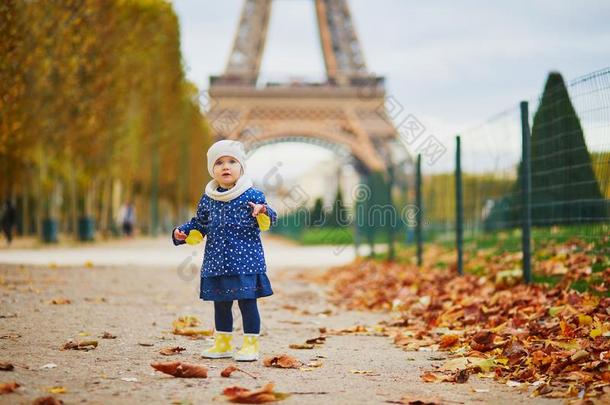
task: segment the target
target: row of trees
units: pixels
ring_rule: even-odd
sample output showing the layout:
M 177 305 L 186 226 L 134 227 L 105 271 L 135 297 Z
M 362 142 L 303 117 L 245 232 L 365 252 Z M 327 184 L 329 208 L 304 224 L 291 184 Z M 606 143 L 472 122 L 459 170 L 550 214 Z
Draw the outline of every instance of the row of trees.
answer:
M 24 231 L 39 231 L 46 219 L 59 219 L 61 228 L 74 232 L 79 218 L 94 218 L 103 232 L 111 229 L 113 216 L 121 201 L 135 200 L 144 227 L 153 232 L 159 227 L 159 217 L 179 215 L 177 211 L 197 202 L 206 179 L 204 170 L 205 152 L 210 142 L 209 130 L 198 105 L 198 89 L 185 80 L 180 50 L 178 21 L 170 3 L 162 0 L 137 0 L 127 1 L 65 0 L 60 2 L 7 0 L 0 4 L 0 167 L 0 197 L 18 200 Z

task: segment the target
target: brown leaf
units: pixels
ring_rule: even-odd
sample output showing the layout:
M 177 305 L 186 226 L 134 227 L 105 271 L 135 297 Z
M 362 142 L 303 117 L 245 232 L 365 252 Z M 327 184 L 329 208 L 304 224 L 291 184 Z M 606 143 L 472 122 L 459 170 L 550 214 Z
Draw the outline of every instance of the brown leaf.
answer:
M 288 368 L 299 368 L 302 364 L 300 361 L 293 357 L 286 354 L 282 354 L 274 357 L 265 358 L 263 361 L 263 365 L 267 367 Z
M 23 335 L 17 334 L 3 334 L 5 335 L 0 335 L 0 339 L 12 339 L 12 340 L 20 338 Z
M 374 372 L 371 370 L 362 370 L 352 369 L 354 370 L 350 370 L 350 373 L 354 374 L 369 375 L 374 375 Z
M 510 363 L 513 364 L 520 362 L 523 357 L 529 355 L 523 346 L 523 345 L 516 340 L 511 340 L 513 341 L 508 342 L 505 347 L 503 351 L 503 355 L 508 358 Z
M 181 347 L 165 347 L 159 351 L 160 354 L 168 356 L 178 354 L 186 350 L 185 348 Z
M 112 334 L 108 332 L 104 332 L 101 338 L 106 339 L 114 339 L 118 336 Z
M 47 396 L 43 397 L 40 397 L 34 400 L 33 405 L 62 405 L 63 401 L 56 398 L 52 396 Z
M 245 393 L 251 391 L 247 389 L 242 387 L 236 386 L 229 386 L 231 387 L 226 387 L 223 391 L 223 395 L 230 397 L 235 397 L 240 394 Z
M 438 380 L 438 376 L 435 374 L 431 372 L 426 372 L 422 374 L 421 373 L 420 378 L 425 382 L 437 382 Z
M 13 382 L 1 383 L 0 384 L 0 394 L 6 394 L 14 392 L 20 385 L 20 384 L 14 381 Z
M 326 337 L 324 336 L 319 336 L 311 339 L 307 339 L 305 343 L 308 344 L 321 344 L 325 343 L 326 339 Z
M 221 376 L 226 378 L 230 377 L 230 376 L 233 372 L 241 370 L 237 367 L 233 366 L 228 366 L 221 372 Z
M 6 362 L 0 362 L 0 370 L 5 371 L 12 371 L 14 368 L 13 364 Z
M 493 341 L 495 334 L 492 332 L 487 330 L 485 331 L 481 331 L 475 334 L 472 338 L 472 340 L 479 344 L 486 345 L 493 343 Z
M 251 391 L 245 388 L 236 386 L 228 387 L 223 390 L 223 395 L 227 396 L 228 400 L 235 403 L 242 403 L 257 404 L 282 400 L 288 397 L 290 394 L 273 392 L 274 383 L 269 383 L 259 389 Z
M 441 405 L 445 402 L 442 399 L 434 397 L 429 398 L 425 398 L 420 396 L 413 396 L 409 395 L 407 396 L 403 396 L 400 401 L 401 404 L 412 405 Z
M 289 348 L 294 349 L 312 349 L 316 346 L 314 344 L 310 344 L 304 343 L 306 344 L 291 344 L 290 343 Z
M 175 362 L 151 363 L 151 366 L 157 370 L 175 377 L 184 378 L 207 378 L 207 367 L 200 365 L 180 362 L 179 360 Z
M 66 298 L 57 298 L 50 301 L 51 304 L 56 305 L 60 305 L 71 304 L 71 300 Z
M 71 340 L 67 342 L 62 346 L 61 350 L 84 350 L 86 351 L 95 349 L 99 343 L 95 340 L 81 341 L 77 341 Z
M 258 377 L 248 372 L 233 365 L 231 365 L 227 367 L 221 372 L 221 377 L 230 377 L 230 375 L 234 372 L 238 371 L 243 373 L 255 379 Z
M 463 369 L 458 371 L 454 374 L 455 380 L 455 382 L 460 383 L 465 383 L 468 381 L 470 374 L 470 370 L 468 369 Z
M 459 336 L 453 334 L 449 334 L 447 335 L 443 335 L 439 343 L 440 348 L 448 348 L 454 346 L 459 340 Z

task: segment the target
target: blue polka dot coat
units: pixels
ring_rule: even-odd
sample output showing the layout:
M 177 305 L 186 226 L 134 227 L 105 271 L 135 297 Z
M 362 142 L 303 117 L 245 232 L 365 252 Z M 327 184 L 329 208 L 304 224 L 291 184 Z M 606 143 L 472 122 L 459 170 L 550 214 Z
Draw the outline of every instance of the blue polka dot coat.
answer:
M 258 298 L 274 294 L 266 274 L 266 266 L 260 231 L 256 217 L 252 216 L 252 208 L 248 203 L 264 204 L 273 227 L 277 221 L 277 214 L 267 203 L 263 192 L 255 188 L 251 187 L 239 196 L 227 202 L 215 200 L 204 194 L 198 204 L 196 215 L 187 222 L 176 228 L 187 234 L 193 229 L 199 230 L 206 238 L 205 251 L 201 271 L 200 298 L 204 300 L 226 301 Z M 175 246 L 186 243 L 174 238 L 172 229 L 172 239 Z M 227 191 L 223 187 L 218 187 L 218 191 Z

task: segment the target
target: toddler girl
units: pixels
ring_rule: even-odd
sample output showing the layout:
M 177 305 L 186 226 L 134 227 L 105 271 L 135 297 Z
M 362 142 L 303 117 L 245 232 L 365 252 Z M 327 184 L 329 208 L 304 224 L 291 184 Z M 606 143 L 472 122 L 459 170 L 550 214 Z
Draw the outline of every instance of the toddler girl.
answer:
M 196 215 L 189 221 L 173 229 L 172 236 L 174 245 L 199 242 L 207 235 L 200 285 L 200 299 L 214 301 L 215 331 L 214 345 L 201 354 L 207 358 L 233 357 L 236 361 L 253 361 L 259 358 L 260 319 L 256 299 L 274 294 L 265 271 L 266 267 L 260 232 L 275 224 L 277 219 L 276 213 L 266 202 L 263 192 L 254 188 L 251 179 L 245 175 L 245 154 L 243 145 L 239 141 L 221 140 L 212 145 L 207 153 L 208 170 L 213 179 L 205 186 L 205 191 L 198 204 Z M 233 354 L 232 335 L 233 326 L 232 311 L 233 300 L 237 300 L 243 318 L 244 340 L 240 350 Z

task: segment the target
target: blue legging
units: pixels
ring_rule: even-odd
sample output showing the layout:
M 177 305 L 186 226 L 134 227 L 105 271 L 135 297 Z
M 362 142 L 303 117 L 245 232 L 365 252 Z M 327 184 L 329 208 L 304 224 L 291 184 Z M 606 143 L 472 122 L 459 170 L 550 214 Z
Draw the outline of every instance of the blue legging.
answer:
M 244 333 L 255 334 L 260 334 L 260 318 L 257 306 L 257 299 L 245 299 L 237 301 L 242 315 Z M 215 315 L 215 323 L 216 331 L 227 332 L 232 332 L 233 328 L 233 324 L 232 309 L 233 301 L 214 301 Z

